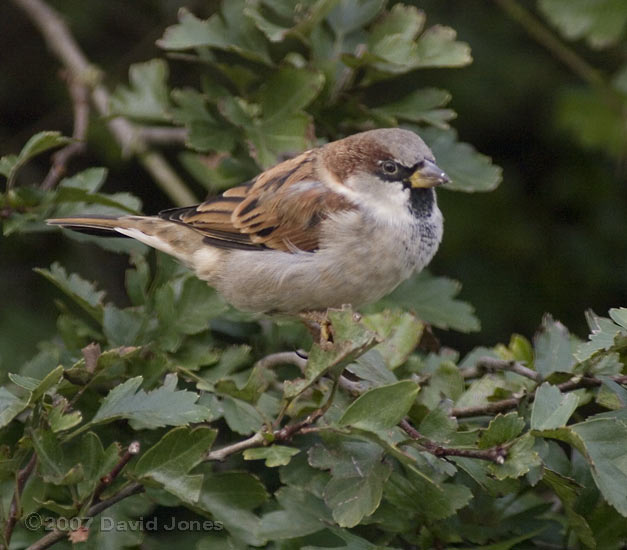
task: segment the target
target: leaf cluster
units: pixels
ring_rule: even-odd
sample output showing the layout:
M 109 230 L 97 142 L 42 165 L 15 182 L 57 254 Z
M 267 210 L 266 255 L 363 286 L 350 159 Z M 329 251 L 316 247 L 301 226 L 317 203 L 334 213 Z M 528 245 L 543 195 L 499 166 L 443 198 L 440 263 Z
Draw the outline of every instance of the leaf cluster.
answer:
M 527 547 L 618 548 L 627 535 L 627 367 L 627 309 L 611 309 L 607 318 L 589 312 L 590 340 L 582 342 L 548 315 L 532 341 L 515 334 L 507 344 L 477 348 L 464 357 L 434 340 L 432 328 L 472 331 L 480 327 L 471 305 L 457 300 L 458 282 L 424 273 L 361 314 L 347 308 L 328 311 L 333 341 L 313 344 L 299 324 L 285 319 L 274 323 L 232 310 L 214 291 L 164 255 L 152 262 L 142 247 L 106 238 L 96 241 L 107 249 L 131 254 L 125 278 L 127 305 L 116 304 L 94 283 L 56 263 L 38 272 L 59 290 L 57 332 L 26 365 L 17 365 L 0 392 L 0 520 L 4 542 L 23 547 L 46 534 L 25 521 L 35 513 L 55 521 L 77 519 L 84 531 L 73 529 L 71 536 L 88 546 L 131 547 L 155 543 L 156 533 L 130 527 L 133 521 L 170 516 L 211 521 L 211 529 L 176 534 L 195 548 L 522 548 Z M 319 143 L 365 128 L 400 124 L 419 130 L 460 191 L 489 191 L 500 182 L 500 169 L 457 138 L 448 124 L 453 118 L 448 91 L 429 87 L 394 93 L 402 75 L 429 68 L 462 67 L 471 61 L 469 49 L 448 26 L 427 26 L 425 14 L 413 6 L 376 0 L 230 0 L 205 21 L 182 9 L 178 24 L 167 29 L 158 43 L 171 57 L 199 68 L 200 88 L 170 87 L 167 61 L 159 59 L 131 66 L 129 82 L 112 95 L 112 113 L 143 125 L 184 127 L 188 150 L 179 154 L 180 163 L 206 188 L 214 192 L 237 184 L 277 161 Z M 88 213 L 116 214 L 140 211 L 142 205 L 132 195 L 102 193 L 106 170 L 96 167 L 64 179 L 51 192 L 16 183 L 19 169 L 35 155 L 68 142 L 56 133 L 35 135 L 18 155 L 0 159 L 0 173 L 8 180 L 2 202 L 4 235 L 41 229 L 45 217 Z M 90 519 L 101 514 L 127 527 L 109 532 Z M 386 87 L 390 95 L 371 93 Z

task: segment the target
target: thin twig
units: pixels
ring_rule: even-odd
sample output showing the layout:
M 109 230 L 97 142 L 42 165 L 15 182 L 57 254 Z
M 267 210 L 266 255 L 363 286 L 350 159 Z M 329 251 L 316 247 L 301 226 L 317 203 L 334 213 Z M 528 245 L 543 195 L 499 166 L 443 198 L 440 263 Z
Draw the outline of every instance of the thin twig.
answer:
M 485 370 L 492 371 L 503 370 L 510 371 L 537 382 L 541 382 L 541 375 L 537 372 L 525 366 L 522 362 L 503 360 L 487 356 L 480 358 L 473 369 L 468 369 L 475 376 Z M 465 378 L 471 377 L 469 373 L 463 373 Z
M 262 446 L 266 441 L 266 439 L 263 432 L 258 432 L 246 439 L 214 451 L 207 453 L 204 460 L 209 461 L 222 461 L 230 455 L 250 448 Z
M 91 89 L 91 100 L 100 114 L 105 117 L 110 117 L 109 102 L 110 97 L 108 89 L 100 82 L 100 71 L 88 61 L 58 12 L 41 0 L 12 0 L 16 5 L 25 12 L 40 32 L 52 53 L 62 62 L 72 79 L 82 83 Z M 176 205 L 188 205 L 197 202 L 195 198 L 162 155 L 153 151 L 149 151 L 147 145 L 140 135 L 135 125 L 123 118 L 117 117 L 108 120 L 107 125 L 124 153 L 128 155 L 134 154 L 156 182 Z
M 476 449 L 454 448 L 444 447 L 420 434 L 405 418 L 400 422 L 399 426 L 413 439 L 417 441 L 426 451 L 437 457 L 455 456 L 472 458 L 489 461 L 498 464 L 503 464 L 507 456 L 507 448 L 501 445 L 485 449 Z
M 255 365 L 264 368 L 271 368 L 277 366 L 290 364 L 298 367 L 303 373 L 307 365 L 307 359 L 298 352 L 278 352 L 264 357 L 258 361 Z M 342 375 L 339 380 L 339 386 L 344 390 L 354 395 L 358 395 L 364 392 L 365 388 L 360 382 L 353 381 Z
M 63 70 L 63 78 L 67 81 L 69 93 L 72 101 L 74 122 L 72 136 L 74 141 L 54 154 L 52 158 L 53 163 L 41 186 L 45 190 L 53 189 L 59 181 L 67 172 L 67 165 L 72 157 L 83 153 L 86 148 L 86 140 L 89 122 L 90 107 L 89 102 L 89 90 L 87 86 Z
M 203 460 L 208 461 L 222 461 L 226 458 L 231 455 L 250 448 L 260 447 L 272 442 L 282 442 L 291 440 L 293 436 L 308 428 L 319 418 L 325 413 L 328 407 L 326 406 L 314 411 L 303 420 L 292 424 L 289 424 L 280 429 L 273 432 L 260 431 L 248 438 L 217 450 L 208 452 Z
M 119 460 L 109 473 L 102 477 L 99 484 L 96 488 L 92 499 L 92 503 L 97 503 L 100 499 L 100 497 L 104 490 L 111 485 L 124 467 L 133 457 L 139 453 L 141 448 L 139 441 L 132 441 L 129 445 L 126 451 L 122 455 Z
M 274 353 L 264 357 L 256 362 L 255 367 L 270 368 L 281 365 L 293 365 L 298 367 L 303 373 L 307 363 L 307 359 L 303 357 L 296 352 L 281 352 L 277 353 Z
M 186 142 L 188 135 L 188 130 L 185 128 L 176 127 L 150 126 L 137 126 L 137 134 L 146 144 L 169 145 L 174 144 L 181 145 Z
M 8 517 L 5 525 L 4 540 L 8 549 L 12 535 L 12 534 L 20 512 L 20 500 L 24 487 L 34 468 L 37 461 L 37 456 L 34 452 L 29 461 L 24 468 L 18 471 L 16 479 L 16 488 L 11 503 Z M 0 550 L 5 550 L 5 545 L 0 543 Z
M 90 507 L 84 517 L 89 518 L 96 516 L 106 509 L 130 496 L 144 492 L 145 488 L 138 483 L 131 483 L 109 498 L 99 502 Z M 44 550 L 68 535 L 69 531 L 55 529 L 27 548 L 26 550 Z
M 453 408 L 450 415 L 457 418 L 474 417 L 495 414 L 508 411 L 517 408 L 524 399 L 533 402 L 535 398 L 535 389 L 534 392 L 517 397 L 509 398 L 484 405 L 462 408 Z M 569 392 L 584 388 L 591 388 L 600 386 L 604 381 L 591 377 L 575 377 L 570 380 L 556 385 L 559 390 L 563 392 Z M 627 375 L 610 377 L 610 379 L 620 384 L 627 384 Z

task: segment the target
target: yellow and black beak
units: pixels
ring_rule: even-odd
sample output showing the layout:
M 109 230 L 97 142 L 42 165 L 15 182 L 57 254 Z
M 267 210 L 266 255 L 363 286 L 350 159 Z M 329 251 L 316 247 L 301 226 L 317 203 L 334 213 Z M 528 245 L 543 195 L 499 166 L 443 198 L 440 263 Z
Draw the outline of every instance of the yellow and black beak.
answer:
M 412 188 L 429 188 L 442 185 L 450 182 L 450 179 L 444 171 L 433 162 L 425 159 L 412 174 L 409 178 L 410 183 Z

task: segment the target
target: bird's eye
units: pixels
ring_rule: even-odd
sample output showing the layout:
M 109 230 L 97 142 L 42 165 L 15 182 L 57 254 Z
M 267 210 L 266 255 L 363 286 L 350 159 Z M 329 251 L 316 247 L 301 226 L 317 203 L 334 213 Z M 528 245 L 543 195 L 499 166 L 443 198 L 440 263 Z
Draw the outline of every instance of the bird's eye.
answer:
M 386 174 L 391 175 L 395 175 L 398 171 L 398 167 L 396 163 L 392 161 L 384 161 L 382 165 L 383 170 Z

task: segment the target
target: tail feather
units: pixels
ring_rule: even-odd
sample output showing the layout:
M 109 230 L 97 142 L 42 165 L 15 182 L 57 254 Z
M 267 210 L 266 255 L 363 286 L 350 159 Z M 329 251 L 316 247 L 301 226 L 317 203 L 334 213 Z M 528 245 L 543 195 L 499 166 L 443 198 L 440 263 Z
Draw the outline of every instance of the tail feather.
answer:
M 99 236 L 110 237 L 128 237 L 115 229 L 120 226 L 120 217 L 88 216 L 71 218 L 59 218 L 46 220 L 48 225 L 54 225 L 73 230 L 81 233 Z
M 123 216 L 115 217 L 93 216 L 83 216 L 81 217 L 49 219 L 47 223 L 80 232 L 99 236 L 116 237 L 129 237 L 173 256 L 189 265 L 193 263 L 192 256 L 196 250 L 203 247 L 203 235 L 187 226 L 174 222 L 155 217 L 145 216 Z

